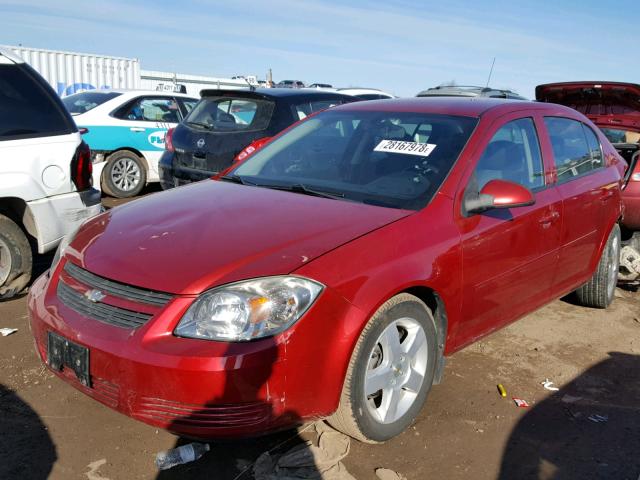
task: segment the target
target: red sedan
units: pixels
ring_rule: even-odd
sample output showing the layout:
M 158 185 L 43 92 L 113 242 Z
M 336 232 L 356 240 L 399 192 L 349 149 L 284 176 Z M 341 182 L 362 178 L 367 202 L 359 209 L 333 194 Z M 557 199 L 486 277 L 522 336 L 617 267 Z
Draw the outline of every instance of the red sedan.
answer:
M 221 177 L 147 197 L 109 211 L 87 222 L 63 243 L 49 271 L 35 282 L 29 294 L 30 320 L 39 355 L 56 374 L 93 398 L 131 417 L 188 437 L 209 438 L 253 435 L 324 417 L 335 427 L 363 441 L 380 442 L 397 435 L 415 419 L 432 385 L 440 381 L 446 356 L 547 303 L 574 290 L 583 305 L 604 308 L 612 302 L 618 269 L 623 161 L 604 135 L 581 113 L 558 105 L 489 99 L 414 99 L 353 103 L 325 111 L 290 128 Z

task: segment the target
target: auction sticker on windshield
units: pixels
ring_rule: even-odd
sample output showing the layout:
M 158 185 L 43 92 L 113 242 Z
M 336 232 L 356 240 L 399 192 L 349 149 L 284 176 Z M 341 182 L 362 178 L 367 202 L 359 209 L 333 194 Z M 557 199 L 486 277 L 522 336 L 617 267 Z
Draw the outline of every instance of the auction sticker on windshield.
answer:
M 411 142 L 406 141 L 386 140 L 382 140 L 374 149 L 374 151 L 392 153 L 398 153 L 407 154 L 426 157 L 430 155 L 437 145 L 435 144 Z

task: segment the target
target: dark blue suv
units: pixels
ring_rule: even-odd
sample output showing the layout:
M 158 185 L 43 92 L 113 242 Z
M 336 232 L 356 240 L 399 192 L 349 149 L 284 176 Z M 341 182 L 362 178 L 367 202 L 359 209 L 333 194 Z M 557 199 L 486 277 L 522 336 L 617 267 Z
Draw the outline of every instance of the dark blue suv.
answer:
M 251 90 L 203 90 L 201 100 L 175 129 L 168 131 L 165 143 L 166 149 L 159 162 L 159 171 L 161 186 L 165 189 L 208 178 L 227 168 L 239 152 L 255 140 L 265 137 L 272 137 L 287 127 L 313 113 L 338 105 L 359 100 L 352 96 L 331 92 L 300 89 L 265 89 Z

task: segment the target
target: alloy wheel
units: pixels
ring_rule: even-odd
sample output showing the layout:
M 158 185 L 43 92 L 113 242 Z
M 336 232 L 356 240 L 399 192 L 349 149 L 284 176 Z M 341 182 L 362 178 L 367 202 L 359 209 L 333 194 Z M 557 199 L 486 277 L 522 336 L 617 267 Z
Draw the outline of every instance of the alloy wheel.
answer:
M 403 417 L 412 406 L 419 393 L 424 382 L 428 360 L 428 345 L 425 331 L 418 321 L 412 318 L 402 318 L 394 321 L 386 327 L 378 339 L 369 356 L 364 385 L 364 392 L 367 407 L 374 418 L 379 422 L 385 424 L 393 423 Z
M 141 177 L 141 173 L 139 165 L 135 160 L 128 158 L 122 158 L 115 160 L 111 170 L 111 179 L 114 185 L 119 189 L 126 192 L 134 190 L 139 184 Z

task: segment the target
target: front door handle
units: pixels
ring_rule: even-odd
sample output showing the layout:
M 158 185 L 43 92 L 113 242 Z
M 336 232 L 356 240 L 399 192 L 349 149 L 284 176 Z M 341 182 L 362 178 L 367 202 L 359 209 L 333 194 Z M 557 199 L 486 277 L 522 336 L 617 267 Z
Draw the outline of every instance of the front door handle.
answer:
M 546 215 L 539 219 L 539 223 L 543 225 L 549 225 L 558 219 L 559 219 L 560 215 L 559 212 L 554 211 Z
M 135 132 L 144 132 L 145 130 L 145 128 L 141 127 L 132 127 L 131 126 L 130 131 Z

